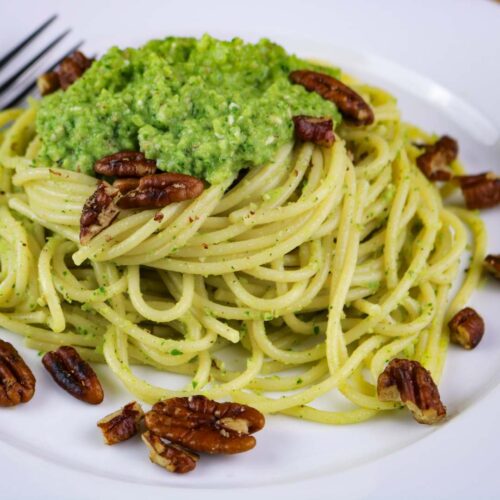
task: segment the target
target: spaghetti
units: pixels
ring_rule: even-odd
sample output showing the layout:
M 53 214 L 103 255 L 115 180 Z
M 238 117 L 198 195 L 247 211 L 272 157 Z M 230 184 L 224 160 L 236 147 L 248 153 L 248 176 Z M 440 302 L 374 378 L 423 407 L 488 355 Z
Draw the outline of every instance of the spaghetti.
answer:
M 46 352 L 62 345 L 73 345 L 86 360 L 105 363 L 136 397 L 151 403 L 167 397 L 196 394 L 248 403 L 266 413 L 281 413 L 328 424 L 344 424 L 362 421 L 400 405 L 377 400 L 376 381 L 388 360 L 399 355 L 417 360 L 440 380 L 448 345 L 447 321 L 463 306 L 478 283 L 486 245 L 484 225 L 472 212 L 442 205 L 450 187 L 439 190 L 424 177 L 414 163 L 419 151 L 412 142 L 432 138 L 401 120 L 394 98 L 381 90 L 354 83 L 353 88 L 370 103 L 376 118 L 372 126 L 352 128 L 346 123 L 337 128 L 334 146 L 325 150 L 310 143 L 286 144 L 272 162 L 252 169 L 241 179 L 212 185 L 196 199 L 166 206 L 156 218 L 156 210 L 124 210 L 113 224 L 83 246 L 79 246 L 79 223 L 83 204 L 96 188 L 96 178 L 59 168 L 31 167 L 41 145 L 35 131 L 36 101 L 26 109 L 1 112 L 0 181 L 2 192 L 0 207 L 0 326 L 25 336 L 27 346 Z M 135 375 L 132 366 L 138 364 L 188 377 L 183 391 L 156 386 Z M 472 260 L 459 291 L 448 301 L 467 243 L 467 227 L 473 234 Z M 318 397 L 336 390 L 351 402 L 351 409 L 319 409 L 312 406 Z M 231 368 L 225 360 L 227 351 L 237 354 L 241 367 Z M 458 173 L 462 167 L 455 161 L 453 168 Z

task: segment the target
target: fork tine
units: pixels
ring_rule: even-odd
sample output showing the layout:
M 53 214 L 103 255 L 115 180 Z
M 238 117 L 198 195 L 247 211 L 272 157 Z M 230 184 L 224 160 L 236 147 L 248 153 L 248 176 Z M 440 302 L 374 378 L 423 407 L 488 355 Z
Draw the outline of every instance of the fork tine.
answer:
M 28 44 L 37 36 L 49 26 L 58 16 L 55 14 L 47 20 L 32 33 L 25 38 L 25 39 L 12 49 L 4 56 L 0 60 L 0 69 L 9 61 Z
M 26 71 L 33 65 L 44 55 L 49 51 L 67 35 L 71 30 L 67 30 L 60 35 L 50 43 L 47 47 L 43 49 L 37 54 L 14 74 L 1 85 L 0 86 L 0 95 L 16 80 Z
M 12 107 L 19 101 L 34 90 L 36 88 L 37 84 L 36 80 L 24 88 L 7 102 L 0 110 L 8 109 L 8 108 Z M 69 50 L 57 61 L 45 71 L 43 73 L 53 71 L 62 60 L 67 57 L 78 49 L 84 43 L 83 40 L 76 44 Z

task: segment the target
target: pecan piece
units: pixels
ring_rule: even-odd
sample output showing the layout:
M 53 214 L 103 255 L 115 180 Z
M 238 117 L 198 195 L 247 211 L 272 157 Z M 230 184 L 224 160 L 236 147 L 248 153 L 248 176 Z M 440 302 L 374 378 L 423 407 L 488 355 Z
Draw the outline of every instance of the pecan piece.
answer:
M 141 420 L 144 416 L 144 413 L 140 405 L 136 402 L 131 402 L 119 410 L 108 415 L 101 419 L 96 425 L 101 429 L 106 444 L 111 445 L 127 440 L 137 434 Z
M 120 209 L 116 206 L 117 197 L 119 198 L 120 192 L 117 188 L 112 186 L 105 181 L 101 181 L 94 192 L 86 201 L 83 207 L 80 222 L 80 243 L 83 245 L 87 244 L 91 239 L 111 224 L 118 214 Z
M 42 75 L 38 78 L 37 82 L 40 93 L 43 96 L 52 93 L 60 88 L 65 90 L 73 83 L 82 76 L 85 71 L 90 67 L 93 62 L 93 59 L 88 59 L 81 51 L 75 51 L 74 53 L 64 58 L 57 68 L 53 71 Z
M 120 179 L 116 179 L 113 183 L 112 185 L 119 190 L 121 194 L 125 194 L 139 187 L 139 179 L 137 178 L 122 178 Z
M 58 74 L 53 71 L 42 75 L 37 78 L 37 85 L 40 95 L 44 96 L 54 92 L 60 88 L 60 83 Z
M 0 339 L 0 407 L 8 407 L 28 402 L 34 396 L 36 381 L 34 375 L 12 344 Z
M 342 115 L 351 121 L 354 125 L 371 125 L 374 121 L 374 114 L 370 106 L 364 101 L 362 97 L 349 87 L 334 77 L 318 72 L 306 70 L 298 70 L 290 73 L 289 77 L 292 82 L 301 85 L 309 91 L 313 91 L 321 95 L 324 99 L 329 100 L 335 103 Z
M 425 152 L 418 157 L 416 161 L 417 165 L 428 179 L 434 181 L 447 181 L 453 178 L 453 172 L 449 166 L 458 156 L 458 145 L 457 141 L 450 137 L 445 135 L 432 145 L 424 145 Z
M 248 406 L 235 403 L 219 403 L 208 399 L 203 396 L 195 396 L 187 398 L 174 398 L 158 402 L 153 407 L 145 416 L 145 422 L 148 429 L 160 436 L 195 451 L 213 454 L 219 453 L 232 454 L 247 451 L 253 448 L 256 443 L 255 437 L 249 435 L 262 429 L 265 423 L 264 416 L 257 410 Z
M 295 137 L 300 140 L 307 142 L 312 142 L 321 146 L 327 147 L 331 147 L 335 139 L 333 132 L 333 122 L 331 118 L 325 117 L 314 117 L 302 115 L 293 116 L 293 120 L 295 128 Z
M 487 255 L 484 261 L 484 266 L 496 279 L 500 279 L 500 254 L 492 255 L 494 254 L 490 254 L 488 255 Z
M 500 203 L 500 179 L 494 172 L 488 172 L 477 175 L 461 176 L 456 177 L 459 183 L 468 209 L 478 209 L 494 207 Z
M 118 202 L 118 206 L 125 209 L 136 208 L 143 208 L 148 209 L 157 208 L 161 208 L 173 202 L 178 202 L 195 198 L 200 195 L 204 188 L 203 182 L 195 177 L 187 175 L 174 173 L 160 173 L 162 174 L 150 175 L 141 178 L 137 189 L 127 192 Z
M 448 325 L 450 329 L 450 340 L 469 350 L 474 349 L 480 342 L 484 334 L 485 327 L 484 322 L 480 315 L 473 309 L 468 307 L 467 307 L 458 312 L 449 322 Z
M 156 160 L 147 160 L 142 152 L 126 151 L 122 151 L 102 158 L 94 164 L 94 171 L 99 174 L 111 177 L 118 177 L 122 178 L 135 177 L 140 177 L 156 173 Z
M 433 424 L 442 420 L 446 415 L 446 407 L 441 403 L 439 392 L 429 372 L 417 361 L 405 359 L 393 359 L 379 376 L 377 386 L 377 390 L 378 398 L 382 401 L 400 401 L 405 404 L 419 423 L 428 424 Z
M 171 472 L 180 473 L 185 473 L 189 472 L 195 468 L 200 456 L 195 453 L 187 450 L 178 445 L 163 442 L 161 438 L 149 431 L 142 434 L 142 439 L 150 451 L 150 460 Z
M 47 352 L 42 359 L 43 364 L 58 385 L 74 397 L 85 402 L 92 404 L 98 404 L 102 402 L 104 395 L 102 387 L 96 374 L 89 364 L 81 358 L 77 351 L 72 346 L 62 346 L 55 351 Z

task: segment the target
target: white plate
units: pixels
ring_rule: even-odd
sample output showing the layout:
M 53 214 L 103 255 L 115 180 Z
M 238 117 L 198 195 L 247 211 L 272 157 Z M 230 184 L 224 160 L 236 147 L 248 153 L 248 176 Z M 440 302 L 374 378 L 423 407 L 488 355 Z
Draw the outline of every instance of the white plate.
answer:
M 365 497 L 471 496 L 493 498 L 500 485 L 495 465 L 500 457 L 496 434 L 500 412 L 500 329 L 494 305 L 498 305 L 498 284 L 489 283 L 475 294 L 472 302 L 485 318 L 488 332 L 474 353 L 451 348 L 440 392 L 449 409 L 450 419 L 439 427 L 418 426 L 403 412 L 349 427 L 328 427 L 277 416 L 270 417 L 254 451 L 245 455 L 202 460 L 194 474 L 174 476 L 149 463 L 144 445 L 136 440 L 112 447 L 104 446 L 94 422 L 131 398 L 103 365 L 96 368 L 106 388 L 106 401 L 98 407 L 85 406 L 55 388 L 40 364 L 37 354 L 23 347 L 21 338 L 3 331 L 1 336 L 15 343 L 34 370 L 38 382 L 36 395 L 30 404 L 0 411 L 1 497 L 54 498 L 133 498 L 140 494 L 152 498 L 174 495 L 178 498 L 255 498 L 256 494 L 274 498 Z M 397 1 L 340 1 L 226 2 L 138 2 L 86 0 L 80 4 L 54 1 L 17 1 L 3 4 L 0 20 L 0 46 L 6 49 L 51 13 L 60 12 L 58 27 L 73 26 L 74 36 L 86 39 L 85 52 L 102 51 L 112 44 L 137 45 L 150 38 L 168 35 L 201 35 L 204 31 L 220 37 L 239 35 L 251 42 L 265 35 L 303 56 L 328 60 L 367 81 L 385 87 L 397 96 L 405 118 L 438 133 L 447 132 L 459 139 L 462 157 L 471 171 L 500 170 L 500 69 L 497 52 L 500 47 L 500 6 L 486 0 L 425 2 Z M 490 251 L 500 252 L 499 210 L 484 213 L 490 232 Z M 169 376 L 154 374 L 157 382 Z

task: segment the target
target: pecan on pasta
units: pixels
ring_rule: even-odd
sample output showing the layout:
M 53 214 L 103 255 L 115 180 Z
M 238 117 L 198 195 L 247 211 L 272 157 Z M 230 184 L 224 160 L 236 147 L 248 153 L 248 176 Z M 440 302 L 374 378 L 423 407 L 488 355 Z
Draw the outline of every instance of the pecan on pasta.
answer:
M 425 424 L 433 424 L 442 420 L 446 415 L 446 409 L 441 401 L 438 389 L 432 378 L 430 373 L 421 365 L 417 361 L 405 359 L 393 359 L 379 376 L 377 386 L 377 390 L 378 398 L 382 401 L 400 401 L 405 404 L 412 413 L 416 421 Z
M 458 181 L 464 197 L 467 209 L 481 209 L 494 207 L 500 203 L 500 178 L 493 172 L 488 172 L 475 175 L 459 176 L 455 177 Z
M 80 243 L 83 245 L 87 244 L 91 239 L 111 224 L 118 214 L 119 210 L 116 202 L 120 196 L 120 191 L 106 182 L 101 180 L 94 193 L 85 201 L 80 220 Z
M 293 120 L 295 128 L 295 137 L 300 140 L 307 142 L 312 142 L 321 146 L 327 147 L 331 147 L 334 142 L 335 138 L 333 131 L 333 120 L 328 117 L 314 117 L 302 115 L 293 116 Z
M 37 82 L 40 93 L 43 96 L 52 93 L 60 88 L 65 90 L 73 83 L 82 76 L 85 71 L 90 67 L 93 62 L 93 59 L 89 59 L 81 51 L 75 51 L 74 53 L 64 58 L 57 68 L 53 71 L 42 75 L 38 78 Z
M 139 179 L 137 178 L 119 178 L 114 181 L 112 185 L 119 190 L 121 194 L 125 194 L 139 187 Z
M 12 344 L 0 339 L 0 407 L 4 407 L 15 406 L 19 404 L 28 402 L 34 396 L 36 381 L 34 375 Z
M 148 429 L 154 433 L 173 442 L 195 451 L 213 454 L 233 454 L 247 451 L 255 447 L 256 441 L 252 434 L 262 429 L 265 423 L 264 416 L 257 410 L 248 406 L 235 403 L 219 403 L 200 396 L 181 398 L 174 398 L 158 402 L 152 408 L 145 416 L 145 422 Z
M 489 273 L 496 278 L 500 280 L 500 254 L 490 254 L 485 257 L 484 262 L 484 266 Z
M 150 461 L 163 467 L 170 472 L 179 473 L 187 473 L 194 469 L 199 459 L 199 455 L 178 445 L 164 442 L 159 436 L 149 431 L 142 434 L 142 439 L 150 451 Z
M 127 440 L 137 434 L 141 421 L 144 416 L 144 413 L 140 405 L 135 401 L 126 405 L 121 409 L 106 416 L 99 421 L 96 425 L 101 429 L 106 444 L 111 445 Z
M 458 157 L 458 145 L 457 141 L 450 137 L 445 135 L 431 145 L 424 145 L 425 152 L 417 157 L 416 164 L 429 180 L 436 181 L 447 181 L 453 178 L 453 172 L 449 165 Z
M 484 321 L 478 313 L 473 308 L 467 307 L 455 314 L 448 324 L 450 331 L 450 340 L 455 343 L 460 345 L 468 350 L 474 349 L 479 343 L 483 337 L 485 329 Z
M 99 174 L 111 177 L 128 178 L 132 177 L 136 178 L 154 174 L 156 171 L 156 161 L 147 159 L 142 152 L 128 151 L 124 151 L 103 157 L 94 164 L 94 171 Z
M 325 99 L 334 102 L 342 115 L 355 125 L 371 125 L 374 121 L 374 113 L 370 106 L 366 103 L 362 97 L 349 87 L 334 77 L 314 71 L 306 70 L 298 70 L 290 73 L 289 77 L 292 82 L 301 85 L 307 90 L 316 92 Z
M 118 206 L 125 209 L 136 208 L 152 209 L 153 208 L 161 208 L 171 203 L 193 199 L 200 195 L 204 188 L 203 182 L 195 177 L 187 175 L 174 173 L 160 173 L 162 174 L 149 175 L 141 178 L 137 189 L 127 192 L 118 202 Z
M 102 387 L 96 374 L 89 364 L 81 358 L 77 351 L 72 346 L 62 346 L 55 351 L 47 352 L 42 359 L 42 363 L 57 384 L 72 396 L 82 401 L 92 404 L 98 404 L 102 402 L 104 395 Z

